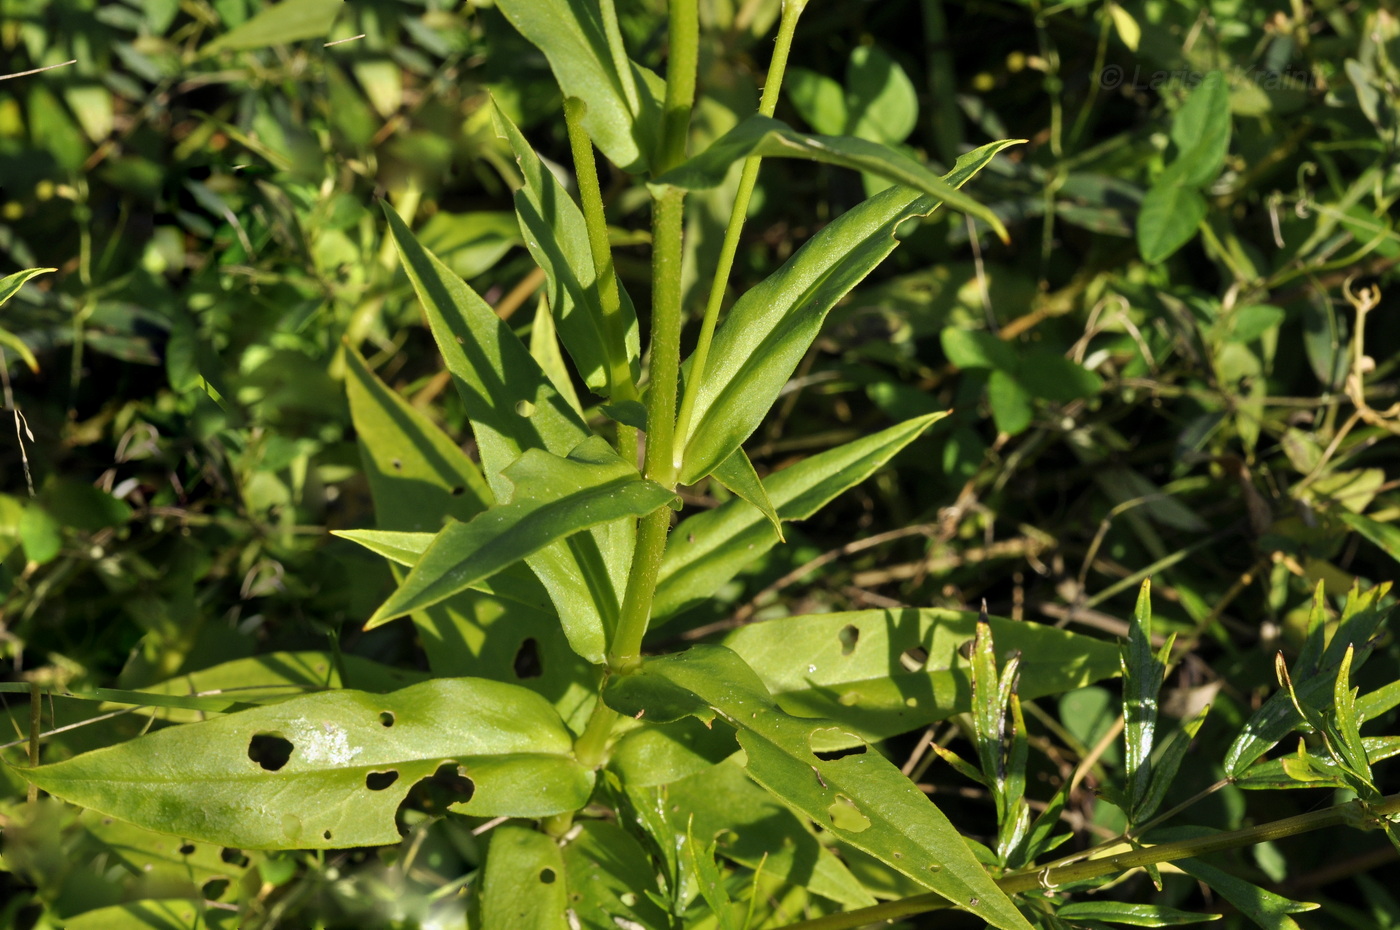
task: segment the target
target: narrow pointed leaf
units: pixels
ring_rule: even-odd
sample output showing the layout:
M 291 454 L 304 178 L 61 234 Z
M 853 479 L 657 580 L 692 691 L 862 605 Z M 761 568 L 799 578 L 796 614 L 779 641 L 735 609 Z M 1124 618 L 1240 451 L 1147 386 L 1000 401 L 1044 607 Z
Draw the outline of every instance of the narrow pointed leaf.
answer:
M 720 930 L 739 930 L 739 926 L 735 919 L 728 894 L 723 884 L 720 871 L 715 861 L 715 846 L 713 842 L 707 846 L 702 846 L 695 841 L 692 823 L 687 825 L 684 848 L 684 861 L 688 867 L 702 897 L 717 920 Z
M 892 188 L 863 202 L 822 229 L 776 272 L 740 297 L 715 335 L 687 436 L 679 437 L 684 452 L 680 480 L 693 484 L 723 462 L 758 426 L 819 331 L 828 311 L 899 245 L 895 234 L 903 222 L 932 213 L 941 203 L 937 198 L 917 196 L 902 188 Z M 964 156 L 948 179 L 955 187 L 964 183 L 989 162 L 997 150 L 996 143 Z
M 1138 807 L 1147 794 L 1151 773 L 1150 761 L 1158 710 L 1158 698 L 1165 671 L 1165 665 L 1159 661 L 1151 645 L 1152 620 L 1150 580 L 1144 580 L 1129 627 L 1128 641 L 1123 651 L 1125 742 L 1124 766 L 1127 779 L 1128 813 L 1136 819 Z
M 1300 925 L 1289 915 L 1315 910 L 1320 906 L 1314 903 L 1294 901 L 1275 894 L 1232 875 L 1217 867 L 1197 859 L 1184 859 L 1174 862 L 1175 866 L 1205 884 L 1236 908 L 1250 920 L 1265 930 L 1301 930 Z
M 769 521 L 777 535 L 778 542 L 785 541 L 779 516 L 751 462 L 741 448 L 736 450 L 711 473 L 713 478 L 733 493 L 759 510 Z
M 384 695 L 346 690 L 314 694 L 204 722 L 169 728 L 62 762 L 13 770 L 56 797 L 147 828 L 228 846 L 256 849 L 293 848 L 342 848 L 400 842 L 394 814 L 412 786 L 445 765 L 470 782 L 470 795 L 451 809 L 478 816 L 545 816 L 577 809 L 588 799 L 594 777 L 572 757 L 572 736 L 545 698 L 518 686 L 476 679 L 437 679 Z
M 596 145 L 616 165 L 634 174 L 646 170 L 659 130 L 660 99 L 664 89 L 658 77 L 628 59 L 621 47 L 621 35 L 610 35 L 597 4 L 588 0 L 503 0 L 496 5 L 521 34 L 544 53 L 564 95 L 580 98 L 587 106 L 583 124 Z
M 0 308 L 19 291 L 23 285 L 36 276 L 58 270 L 54 268 L 30 268 L 0 278 Z M 7 345 L 14 349 L 31 371 L 37 373 L 39 369 L 38 362 L 31 349 L 19 338 L 4 328 L 0 328 L 0 344 Z
M 758 673 L 781 706 L 790 714 L 830 718 L 855 735 L 874 740 L 906 732 L 973 709 L 971 672 L 961 652 L 976 634 L 977 613 L 947 610 L 907 608 L 795 616 L 746 625 L 728 635 L 724 642 Z M 1005 662 L 1018 651 L 1019 697 L 1028 700 L 1077 688 L 1118 672 L 1118 655 L 1114 644 L 1042 625 L 989 616 L 998 661 Z M 902 653 L 922 649 L 928 656 L 923 668 L 912 672 L 899 660 Z
M 615 455 L 599 437 L 583 443 L 567 460 L 539 450 L 531 450 L 505 472 L 519 488 L 513 500 L 483 513 L 468 523 L 451 522 L 440 532 L 401 585 L 365 625 L 367 629 L 441 601 L 550 545 L 587 528 L 627 517 L 639 517 L 669 503 L 675 495 L 659 485 L 641 478 L 635 468 Z M 578 635 L 588 641 L 588 653 L 600 653 L 606 644 L 590 630 L 579 630 Z
M 1387 582 L 1363 592 L 1352 591 L 1335 630 L 1324 648 L 1325 618 L 1320 585 L 1310 621 L 1308 638 L 1298 660 L 1293 664 L 1292 681 L 1299 702 L 1307 706 L 1325 706 L 1333 692 L 1338 667 L 1348 648 L 1352 646 L 1358 649 L 1352 666 L 1358 670 L 1371 651 L 1366 646 L 1391 610 L 1385 601 L 1391 587 Z M 1224 768 L 1228 777 L 1240 776 L 1256 760 L 1297 727 L 1301 719 L 1288 692 L 1282 689 L 1269 697 L 1251 717 L 1226 753 Z
M 1160 757 L 1153 766 L 1149 786 L 1145 796 L 1135 811 L 1136 819 L 1140 822 L 1151 818 L 1162 802 L 1177 773 L 1196 734 L 1202 725 L 1210 709 L 1208 705 L 1189 720 L 1182 721 L 1180 728 L 1173 733 Z
M 660 619 L 675 615 L 702 600 L 770 550 L 777 540 L 769 521 L 758 508 L 740 498 L 683 520 L 670 536 L 660 572 L 652 616 Z M 781 520 L 803 520 L 814 514 L 842 492 L 864 480 L 947 413 L 940 412 L 919 417 L 808 458 L 763 480 L 763 487 Z
M 437 532 L 407 532 L 383 530 L 331 530 L 332 535 L 353 541 L 399 565 L 411 568 L 418 562 L 437 537 Z
M 1150 927 L 1174 926 L 1218 920 L 1224 915 L 1217 914 L 1194 913 L 1160 905 L 1105 901 L 1071 903 L 1060 908 L 1055 913 L 1058 918 L 1069 921 L 1088 920 L 1133 926 Z
M 939 199 L 945 204 L 987 222 L 1004 241 L 1008 238 L 1005 228 L 993 212 L 970 196 L 957 191 L 958 184 L 949 180 L 957 176 L 957 168 L 946 178 L 941 177 L 916 160 L 888 145 L 851 136 L 814 135 L 796 131 L 784 122 L 760 115 L 753 115 L 741 122 L 698 155 L 660 177 L 657 181 L 691 189 L 705 189 L 722 185 L 732 165 L 749 157 L 794 158 L 835 165 L 878 176 Z M 1005 140 L 992 144 L 997 151 L 1026 140 Z
M 561 397 L 512 331 L 473 290 L 418 243 L 396 212 L 384 205 L 390 232 L 433 330 L 435 340 L 463 400 L 480 453 L 484 475 L 497 500 L 507 500 L 513 490 L 503 471 L 530 449 L 542 449 L 562 458 L 592 434 L 573 408 Z M 593 646 L 616 621 L 620 599 L 618 593 L 630 564 L 631 550 L 625 535 L 600 527 L 547 547 L 530 559 L 530 566 L 544 586 L 576 649 L 588 650 L 587 657 L 600 658 Z
M 201 48 L 200 53 L 205 55 L 224 50 L 248 50 L 327 36 L 338 15 L 346 8 L 342 0 L 283 0 L 275 5 L 269 6 L 225 34 L 214 39 Z
M 497 134 L 508 142 L 523 177 L 523 186 L 513 194 L 516 210 L 527 247 L 546 274 L 548 301 L 562 341 L 589 390 L 604 397 L 611 395 L 610 372 L 617 370 L 627 371 L 634 380 L 639 373 L 639 336 L 636 317 L 630 301 L 623 302 L 626 345 L 614 345 L 603 313 L 585 217 L 566 190 L 540 160 L 516 126 L 494 103 L 493 114 Z
M 982 868 L 955 829 L 931 801 L 874 748 L 862 743 L 863 752 L 828 761 L 813 754 L 813 741 L 831 725 L 824 721 L 788 716 L 774 702 L 758 677 L 736 653 L 720 646 L 695 646 L 683 653 L 647 660 L 636 673 L 611 679 L 604 697 L 615 710 L 664 720 L 686 715 L 720 719 L 737 730 L 750 776 L 784 802 L 821 825 L 826 830 L 1003 930 L 1026 930 L 1030 926 Z
M 1138 247 L 1144 261 L 1152 265 L 1166 260 L 1194 237 L 1208 210 L 1207 200 L 1197 189 L 1172 182 L 1170 178 L 1164 178 L 1148 190 L 1142 201 L 1136 225 Z

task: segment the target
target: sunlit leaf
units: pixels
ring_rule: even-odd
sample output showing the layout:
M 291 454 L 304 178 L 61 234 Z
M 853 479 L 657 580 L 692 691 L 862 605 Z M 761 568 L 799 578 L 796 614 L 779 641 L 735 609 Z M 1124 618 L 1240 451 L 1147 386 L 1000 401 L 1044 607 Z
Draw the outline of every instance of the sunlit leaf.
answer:
M 541 696 L 518 686 L 477 679 L 436 679 L 385 695 L 345 690 L 313 694 L 203 722 L 169 728 L 57 763 L 13 770 L 56 797 L 155 830 L 228 846 L 251 848 L 342 848 L 399 842 L 394 813 L 414 784 L 446 767 L 465 793 L 452 809 L 483 816 L 545 816 L 581 808 L 592 788 L 592 774 L 572 758 L 573 739 L 554 709 Z

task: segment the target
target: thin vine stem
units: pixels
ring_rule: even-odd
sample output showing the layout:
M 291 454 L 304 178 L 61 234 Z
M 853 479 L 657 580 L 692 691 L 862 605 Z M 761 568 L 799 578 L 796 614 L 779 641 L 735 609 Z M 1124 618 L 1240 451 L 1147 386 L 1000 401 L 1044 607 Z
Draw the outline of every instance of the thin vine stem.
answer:
M 564 102 L 566 125 L 589 241 L 595 274 L 596 288 L 609 350 L 608 354 L 610 399 L 613 403 L 638 399 L 639 395 L 632 374 L 626 348 L 626 332 L 614 263 L 608 239 L 607 224 L 592 142 L 583 124 L 587 106 L 579 98 L 567 97 Z M 618 452 L 627 461 L 636 463 L 638 444 L 637 429 L 618 423 Z
M 1391 795 L 1377 803 L 1368 805 L 1358 800 L 1256 826 L 1193 839 L 1161 844 L 1091 859 L 1059 867 L 1028 868 L 1002 876 L 995 882 L 1004 893 L 1013 894 L 1080 882 L 1133 869 L 1281 839 L 1329 827 L 1346 825 L 1367 828 L 1400 812 L 1400 795 Z M 847 930 L 952 907 L 953 903 L 941 895 L 930 893 L 787 925 L 786 930 Z
M 710 289 L 685 391 L 676 423 L 674 447 L 672 451 L 673 466 L 678 470 L 683 460 L 684 445 L 693 415 L 699 388 L 703 380 L 709 353 L 727 283 L 733 264 L 762 157 L 749 157 L 745 161 Z M 760 115 L 771 117 L 775 111 L 798 19 L 808 0 L 783 0 L 778 35 L 758 111 Z

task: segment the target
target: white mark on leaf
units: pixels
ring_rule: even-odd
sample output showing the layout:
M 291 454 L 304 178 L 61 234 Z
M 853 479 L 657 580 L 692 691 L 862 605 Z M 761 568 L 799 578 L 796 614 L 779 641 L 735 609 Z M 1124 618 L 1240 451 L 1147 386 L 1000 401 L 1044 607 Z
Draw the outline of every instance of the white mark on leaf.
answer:
M 329 763 L 333 765 L 346 765 L 363 751 L 363 747 L 350 747 L 348 733 L 344 728 L 330 721 L 322 721 L 318 724 L 301 717 L 294 720 L 288 736 L 300 752 L 301 757 L 311 763 Z

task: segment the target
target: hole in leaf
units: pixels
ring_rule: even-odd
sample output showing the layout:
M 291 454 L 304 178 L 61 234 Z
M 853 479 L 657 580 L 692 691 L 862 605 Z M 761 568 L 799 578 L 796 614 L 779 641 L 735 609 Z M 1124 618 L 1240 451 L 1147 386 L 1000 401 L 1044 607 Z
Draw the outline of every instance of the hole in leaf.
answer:
M 541 659 L 536 638 L 528 637 L 521 644 L 513 660 L 513 668 L 517 679 L 539 678 L 543 673 Z
M 527 400 L 521 400 L 516 403 L 515 408 L 515 412 L 520 416 L 528 418 L 532 416 L 536 409 L 534 404 Z
M 461 486 L 455 486 L 450 491 L 451 496 L 455 497 L 459 497 L 465 494 L 465 487 Z
M 468 801 L 474 794 L 475 786 L 471 779 L 466 776 L 465 769 L 452 760 L 440 764 L 433 775 L 420 779 L 411 786 L 396 811 L 396 823 L 401 833 L 407 835 L 409 825 L 404 816 L 406 811 L 420 811 L 431 815 L 443 813 L 450 805 Z
M 540 881 L 544 884 L 553 884 L 556 880 L 556 875 L 553 869 L 546 868 L 541 870 L 539 875 Z
M 266 771 L 278 771 L 287 763 L 294 748 L 290 741 L 274 733 L 258 733 L 251 738 L 248 750 L 248 757 Z
M 379 718 L 382 726 L 386 727 L 392 727 L 395 722 L 395 716 L 392 712 L 384 711 L 379 714 Z
M 217 901 L 223 896 L 229 885 L 229 880 L 222 878 L 214 878 L 204 883 L 201 887 L 201 892 L 206 900 Z
M 825 751 L 814 751 L 814 755 L 820 760 L 825 761 L 831 761 L 850 756 L 860 755 L 865 753 L 867 749 L 867 745 L 863 744 L 847 748 Z
M 833 802 L 827 809 L 833 827 L 850 832 L 857 833 L 862 832 L 871 826 L 871 821 L 856 806 L 852 800 L 842 795 L 838 794 Z
M 237 866 L 244 867 L 248 865 L 250 861 L 247 856 L 243 854 L 241 850 L 236 848 L 225 848 L 221 850 L 220 857 L 223 862 Z
M 194 844 L 188 842 L 181 845 L 178 850 L 179 854 L 183 856 L 188 856 L 193 854 L 196 850 Z
M 323 831 L 322 838 L 328 841 L 332 839 L 332 831 L 328 829 Z
M 842 647 L 842 656 L 850 655 L 854 650 L 858 642 L 860 634 L 860 629 L 853 625 L 847 625 L 838 632 L 838 638 Z
M 365 782 L 368 789 L 372 791 L 379 791 L 384 790 L 392 785 L 398 780 L 399 774 L 396 770 L 387 770 L 389 771 L 367 773 Z
M 923 648 L 917 646 L 904 651 L 900 657 L 901 665 L 907 670 L 913 672 L 921 671 L 925 669 L 929 656 L 928 652 Z
M 393 458 L 391 461 L 391 466 L 397 471 L 401 471 L 403 466 L 402 461 L 398 458 Z

